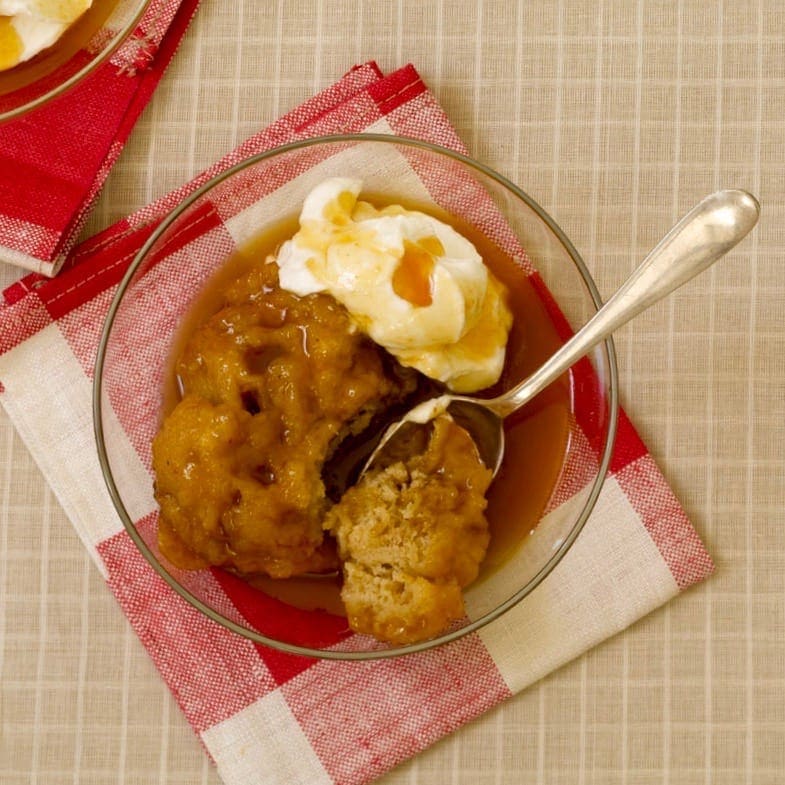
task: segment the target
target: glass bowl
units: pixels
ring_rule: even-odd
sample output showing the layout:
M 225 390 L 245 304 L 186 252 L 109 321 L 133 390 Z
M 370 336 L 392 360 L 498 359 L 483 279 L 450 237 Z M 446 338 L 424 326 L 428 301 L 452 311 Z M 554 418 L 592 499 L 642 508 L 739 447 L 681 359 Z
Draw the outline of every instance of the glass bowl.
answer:
M 502 380 L 486 393 L 494 395 L 530 373 L 600 306 L 600 297 L 582 259 L 562 231 L 535 201 L 504 177 L 463 155 L 420 141 L 385 135 L 365 134 L 316 138 L 290 144 L 247 158 L 194 191 L 156 228 L 130 266 L 109 308 L 97 355 L 94 384 L 94 418 L 98 455 L 110 494 L 129 536 L 160 576 L 187 601 L 217 623 L 256 642 L 291 653 L 334 659 L 365 659 L 396 656 L 444 644 L 489 624 L 532 592 L 562 559 L 587 521 L 600 492 L 611 457 L 617 418 L 617 376 L 612 342 L 605 342 L 505 423 L 509 453 L 490 491 L 488 513 L 492 527 L 491 545 L 478 580 L 465 590 L 466 617 L 436 638 L 404 646 L 382 644 L 368 636 L 352 634 L 335 606 L 338 588 L 329 580 L 247 582 L 219 568 L 186 571 L 171 565 L 158 549 L 150 446 L 173 388 L 172 347 L 196 297 L 218 269 L 255 237 L 273 235 L 280 225 L 297 217 L 306 193 L 330 176 L 358 176 L 364 183 L 363 197 L 375 202 L 400 203 L 445 216 L 472 238 L 509 288 L 515 323 Z
M 93 5 L 65 33 L 58 42 L 29 60 L 6 71 L 0 71 L 0 123 L 12 119 L 48 103 L 79 83 L 101 65 L 108 61 L 135 28 L 152 0 L 94 0 Z

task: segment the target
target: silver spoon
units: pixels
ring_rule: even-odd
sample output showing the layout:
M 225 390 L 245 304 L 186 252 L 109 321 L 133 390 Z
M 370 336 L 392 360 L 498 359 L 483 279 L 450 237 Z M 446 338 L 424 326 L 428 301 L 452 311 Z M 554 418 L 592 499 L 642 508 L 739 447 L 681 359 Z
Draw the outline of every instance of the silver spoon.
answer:
M 391 462 L 391 456 L 404 456 L 413 431 L 445 411 L 468 431 L 476 443 L 481 459 L 496 474 L 503 460 L 504 450 L 503 419 L 529 401 L 599 343 L 635 316 L 672 292 L 725 255 L 751 231 L 759 217 L 760 205 L 753 196 L 743 190 L 722 190 L 706 197 L 681 219 L 649 254 L 635 271 L 589 322 L 535 372 L 512 389 L 495 398 L 483 399 L 460 395 L 446 394 L 426 401 L 414 407 L 401 419 L 390 425 L 364 465 L 360 477 L 371 468 Z

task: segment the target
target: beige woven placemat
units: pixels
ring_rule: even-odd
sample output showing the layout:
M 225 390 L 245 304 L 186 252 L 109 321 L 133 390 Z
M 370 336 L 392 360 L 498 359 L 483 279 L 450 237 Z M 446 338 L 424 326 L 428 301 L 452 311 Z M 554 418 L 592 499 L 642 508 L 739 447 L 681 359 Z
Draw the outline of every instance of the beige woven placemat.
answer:
M 254 2 L 206 2 L 111 176 L 87 230 L 90 234 L 186 180 L 249 135 L 359 62 L 375 58 L 386 71 L 412 60 L 439 98 L 473 154 L 517 181 L 556 217 L 584 256 L 602 292 L 610 293 L 677 216 L 706 192 L 731 184 L 758 193 L 764 206 L 761 225 L 738 253 L 623 330 L 617 337 L 624 403 L 718 563 L 717 575 L 704 584 L 380 780 L 387 785 L 562 783 L 746 783 L 780 785 L 785 767 L 785 395 L 785 279 L 782 263 L 785 198 L 785 14 L 777 0 L 743 3 L 692 0 L 681 2 L 501 2 Z M 4 783 L 215 783 L 219 781 L 10 424 L 0 415 L 0 781 Z M 13 268 L 0 268 L 3 286 L 19 276 Z

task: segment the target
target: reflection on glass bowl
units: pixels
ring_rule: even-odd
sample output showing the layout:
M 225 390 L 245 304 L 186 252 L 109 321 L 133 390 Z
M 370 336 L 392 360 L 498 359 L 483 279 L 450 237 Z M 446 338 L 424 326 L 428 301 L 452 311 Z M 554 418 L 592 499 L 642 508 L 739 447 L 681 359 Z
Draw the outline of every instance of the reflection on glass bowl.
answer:
M 475 243 L 492 269 L 508 288 L 514 319 L 503 378 L 487 394 L 497 394 L 535 370 L 571 332 L 571 325 L 582 325 L 601 305 L 597 290 L 580 256 L 554 220 L 529 196 L 505 178 L 474 160 L 422 141 L 368 134 L 310 139 L 281 147 L 246 159 L 193 192 L 157 228 L 136 257 L 117 290 L 105 323 L 95 368 L 94 417 L 99 458 L 110 495 L 130 537 L 156 572 L 194 607 L 219 624 L 249 639 L 288 652 L 333 659 L 368 659 L 406 654 L 450 642 L 495 620 L 526 597 L 549 575 L 574 542 L 596 503 L 611 459 L 618 407 L 615 358 L 611 341 L 602 344 L 506 423 L 507 457 L 488 494 L 491 543 L 478 579 L 465 590 L 466 616 L 433 639 L 405 645 L 382 644 L 369 636 L 349 633 L 334 582 L 322 579 L 244 579 L 221 567 L 187 570 L 170 563 L 158 545 L 158 506 L 154 503 L 150 444 L 175 388 L 171 357 L 183 324 L 193 319 L 193 305 L 217 270 L 233 265 L 238 247 L 262 249 L 257 238 L 278 237 L 281 226 L 296 219 L 306 193 L 329 177 L 358 177 L 370 202 L 412 206 L 448 220 Z

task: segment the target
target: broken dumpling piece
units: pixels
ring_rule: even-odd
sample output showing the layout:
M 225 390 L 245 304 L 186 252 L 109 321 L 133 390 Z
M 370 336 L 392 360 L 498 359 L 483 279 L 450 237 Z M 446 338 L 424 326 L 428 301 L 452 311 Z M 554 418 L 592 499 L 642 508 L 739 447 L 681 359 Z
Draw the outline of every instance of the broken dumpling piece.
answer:
M 424 452 L 365 475 L 326 516 L 325 528 L 336 537 L 344 572 L 342 595 L 351 628 L 390 643 L 407 644 L 435 637 L 464 615 L 463 589 L 475 580 L 489 543 L 485 493 L 491 481 L 491 471 L 484 466 L 469 434 L 446 415 L 433 420 L 433 429 Z

